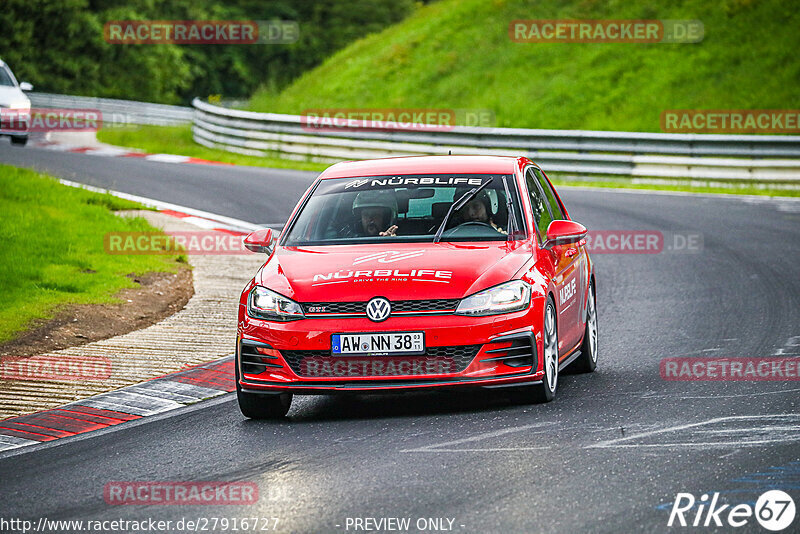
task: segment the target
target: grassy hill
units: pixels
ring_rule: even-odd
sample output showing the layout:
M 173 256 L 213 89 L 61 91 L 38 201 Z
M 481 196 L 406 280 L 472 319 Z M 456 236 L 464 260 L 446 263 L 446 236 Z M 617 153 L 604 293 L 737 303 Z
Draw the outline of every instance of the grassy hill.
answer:
M 659 116 L 664 109 L 800 109 L 800 10 L 797 1 L 767 0 L 724 0 L 717 2 L 690 0 L 662 3 L 651 0 L 540 0 L 532 3 L 515 0 L 443 0 L 420 9 L 403 22 L 353 43 L 279 93 L 262 88 L 251 98 L 251 110 L 298 113 L 310 108 L 341 107 L 465 108 L 490 109 L 496 114 L 496 126 L 511 127 L 637 131 L 660 131 Z M 703 42 L 693 44 L 563 43 L 513 43 L 508 36 L 509 22 L 516 19 L 700 19 L 706 27 Z

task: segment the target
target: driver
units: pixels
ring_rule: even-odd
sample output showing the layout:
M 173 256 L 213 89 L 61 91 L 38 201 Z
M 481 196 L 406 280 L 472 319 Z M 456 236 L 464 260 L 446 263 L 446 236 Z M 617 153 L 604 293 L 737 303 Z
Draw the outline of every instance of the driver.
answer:
M 491 215 L 491 201 L 485 190 L 481 191 L 464 206 L 458 212 L 460 224 L 472 222 L 482 223 L 490 226 L 500 233 L 507 235 L 507 232 L 493 221 Z M 459 193 L 456 193 L 456 198 L 459 198 Z
M 355 234 L 361 236 L 395 236 L 398 227 L 395 223 L 398 211 L 397 202 L 393 191 L 364 191 L 357 194 L 353 206 L 353 213 L 356 218 L 355 225 Z

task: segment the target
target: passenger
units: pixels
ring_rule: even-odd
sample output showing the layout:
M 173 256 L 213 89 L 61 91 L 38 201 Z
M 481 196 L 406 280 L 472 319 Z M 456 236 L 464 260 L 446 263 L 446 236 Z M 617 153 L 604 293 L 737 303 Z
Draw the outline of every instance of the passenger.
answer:
M 395 236 L 398 227 L 395 223 L 398 211 L 396 198 L 393 191 L 363 191 L 356 196 L 353 206 L 353 211 L 356 218 L 355 225 L 356 230 L 355 234 L 361 236 Z

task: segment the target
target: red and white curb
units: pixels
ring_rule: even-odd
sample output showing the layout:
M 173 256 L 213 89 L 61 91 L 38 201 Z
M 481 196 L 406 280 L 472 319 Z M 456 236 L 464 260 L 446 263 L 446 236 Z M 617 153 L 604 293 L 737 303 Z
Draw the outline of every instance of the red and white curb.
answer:
M 94 431 L 177 409 L 235 391 L 234 364 L 232 355 L 219 360 L 137 384 L 87 398 L 57 408 L 0 421 L 0 452 L 38 444 Z
M 132 151 L 124 148 L 111 146 L 77 146 L 46 141 L 35 142 L 34 147 L 64 152 L 77 153 L 96 156 L 117 157 L 139 158 L 146 161 L 165 163 L 185 163 L 209 165 L 233 165 L 235 164 L 208 160 L 187 156 L 168 154 L 151 154 L 142 152 Z
M 60 179 L 61 184 L 100 193 L 107 193 L 120 198 L 137 202 L 148 207 L 154 208 L 167 215 L 178 217 L 189 223 L 204 229 L 221 231 L 230 233 L 245 234 L 263 228 L 262 226 L 242 220 L 174 204 L 144 197 L 96 187 L 66 180 Z

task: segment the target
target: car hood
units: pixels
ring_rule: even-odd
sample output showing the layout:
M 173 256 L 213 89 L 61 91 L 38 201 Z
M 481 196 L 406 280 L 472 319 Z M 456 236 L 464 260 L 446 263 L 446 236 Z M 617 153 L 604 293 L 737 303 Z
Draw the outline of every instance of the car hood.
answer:
M 5 86 L 0 86 L 0 103 L 3 107 L 20 108 L 30 106 L 30 102 L 27 96 L 17 87 Z
M 451 299 L 460 298 L 480 290 L 509 280 L 532 257 L 529 244 L 517 242 L 487 242 L 483 243 L 416 243 L 311 247 L 279 247 L 255 277 L 255 282 L 300 302 L 331 302 L 364 301 L 376 296 L 383 296 L 391 300 Z

